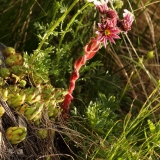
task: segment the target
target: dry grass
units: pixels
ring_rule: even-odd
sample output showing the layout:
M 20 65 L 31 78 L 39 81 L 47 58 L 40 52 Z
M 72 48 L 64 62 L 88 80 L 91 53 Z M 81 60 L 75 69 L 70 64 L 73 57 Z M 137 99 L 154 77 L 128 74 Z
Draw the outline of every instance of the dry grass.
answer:
M 160 51 L 159 45 L 160 35 L 160 29 L 159 25 L 160 23 L 160 19 L 158 15 L 160 14 L 160 1 L 156 1 L 151 3 L 147 3 L 143 0 L 141 0 L 137 8 L 139 9 L 133 10 L 136 18 L 132 29 L 129 33 L 129 37 L 125 36 L 123 40 L 125 43 L 120 46 L 120 54 L 115 51 L 113 46 L 107 49 L 108 53 L 111 55 L 115 62 L 115 66 L 116 70 L 121 70 L 120 76 L 122 74 L 125 79 L 125 83 L 124 81 L 125 86 L 129 85 L 130 90 L 132 94 L 133 99 L 138 99 L 144 103 L 157 86 L 155 82 L 160 79 L 160 73 L 159 56 L 158 52 Z M 155 55 L 153 59 L 147 59 L 147 53 L 153 50 Z M 143 58 L 143 64 L 139 68 L 133 61 L 133 60 L 137 63 L 142 60 Z M 131 7 L 138 3 L 135 1 L 131 4 Z M 124 56 L 129 57 L 131 60 L 124 58 Z

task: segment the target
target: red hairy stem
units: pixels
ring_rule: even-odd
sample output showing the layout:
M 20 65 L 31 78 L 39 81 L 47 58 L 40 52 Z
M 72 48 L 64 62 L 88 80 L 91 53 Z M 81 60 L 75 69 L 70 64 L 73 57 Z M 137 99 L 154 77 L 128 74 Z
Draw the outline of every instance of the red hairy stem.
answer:
M 72 99 L 73 101 L 73 97 L 72 95 L 73 91 L 75 88 L 75 83 L 76 81 L 79 77 L 79 71 L 81 67 L 85 64 L 87 60 L 91 59 L 96 53 L 99 49 L 100 48 L 100 44 L 101 42 L 94 38 L 91 38 L 91 39 L 90 43 L 86 44 L 86 47 L 85 45 L 84 50 L 85 54 L 77 59 L 74 64 L 74 69 L 71 75 L 70 80 L 70 85 L 68 91 L 68 92 L 65 96 L 64 100 L 61 106 L 62 109 L 64 114 L 68 113 L 71 101 Z

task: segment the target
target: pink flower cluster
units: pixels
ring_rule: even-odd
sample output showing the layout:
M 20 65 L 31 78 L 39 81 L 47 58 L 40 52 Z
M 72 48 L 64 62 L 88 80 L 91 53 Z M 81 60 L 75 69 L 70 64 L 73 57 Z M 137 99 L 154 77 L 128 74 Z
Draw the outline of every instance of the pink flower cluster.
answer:
M 98 36 L 98 40 L 104 43 L 105 48 L 108 40 L 109 41 L 113 43 L 115 43 L 114 39 L 118 39 L 120 38 L 119 35 L 121 32 L 126 32 L 131 29 L 131 26 L 134 19 L 134 17 L 132 13 L 125 9 L 123 15 L 123 20 L 121 20 L 118 18 L 117 11 L 112 9 L 108 8 L 107 3 L 109 1 L 105 1 L 103 0 L 102 2 L 96 1 L 94 1 L 95 5 L 97 9 L 101 15 L 101 21 L 102 22 L 98 23 L 98 31 L 97 29 L 96 33 Z
M 116 10 L 115 10 L 108 8 L 107 3 L 109 2 L 106 0 L 101 0 L 101 2 L 96 0 L 87 0 L 91 2 L 95 1 L 94 2 L 97 9 L 101 15 L 101 21 L 102 22 L 98 23 L 98 30 L 96 31 L 97 37 L 95 38 L 91 38 L 91 39 L 90 43 L 86 44 L 85 48 L 84 49 L 85 54 L 77 59 L 74 64 L 74 69 L 71 75 L 70 80 L 70 84 L 68 92 L 65 96 L 62 104 L 61 107 L 63 109 L 63 113 L 64 117 L 67 115 L 71 101 L 73 98 L 72 94 L 75 87 L 75 83 L 76 81 L 79 77 L 79 71 L 81 67 L 85 64 L 87 60 L 91 59 L 96 53 L 99 49 L 102 42 L 106 48 L 107 41 L 109 41 L 113 43 L 115 43 L 114 39 L 118 39 L 120 38 L 119 35 L 121 32 L 126 32 L 131 29 L 131 26 L 134 19 L 134 16 L 128 10 L 124 10 L 123 18 L 121 21 L 118 17 Z

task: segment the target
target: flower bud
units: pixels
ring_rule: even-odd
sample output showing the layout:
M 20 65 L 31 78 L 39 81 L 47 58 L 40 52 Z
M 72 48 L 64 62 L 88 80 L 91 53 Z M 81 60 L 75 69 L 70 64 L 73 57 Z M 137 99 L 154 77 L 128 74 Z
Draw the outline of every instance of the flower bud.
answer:
M 155 55 L 154 56 L 154 51 L 149 51 L 146 56 L 147 56 L 148 59 L 153 59 Z

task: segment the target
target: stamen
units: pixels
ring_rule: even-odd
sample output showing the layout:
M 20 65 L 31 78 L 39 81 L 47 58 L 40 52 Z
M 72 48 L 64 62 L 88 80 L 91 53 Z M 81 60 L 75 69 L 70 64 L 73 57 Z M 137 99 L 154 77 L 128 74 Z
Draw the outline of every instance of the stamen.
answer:
M 104 33 L 107 37 L 108 34 L 109 36 L 111 32 L 110 31 L 110 30 L 106 29 L 104 32 Z

